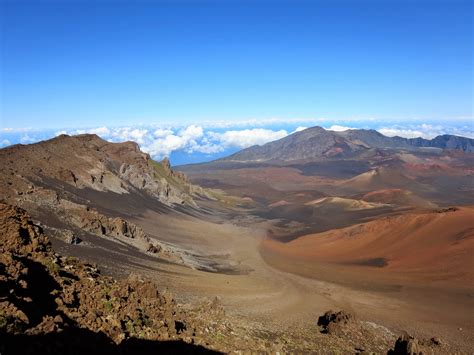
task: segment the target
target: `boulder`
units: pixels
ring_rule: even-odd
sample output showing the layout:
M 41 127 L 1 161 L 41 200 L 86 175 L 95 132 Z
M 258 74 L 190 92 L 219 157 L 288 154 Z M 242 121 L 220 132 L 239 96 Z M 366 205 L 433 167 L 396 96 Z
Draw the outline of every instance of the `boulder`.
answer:
M 336 333 L 343 327 L 352 323 L 355 321 L 354 315 L 343 310 L 339 311 L 334 311 L 330 310 L 323 315 L 318 318 L 317 325 L 322 328 L 321 333 L 327 334 Z
M 409 334 L 405 333 L 398 338 L 395 344 L 394 349 L 389 350 L 387 354 L 390 355 L 413 355 L 424 354 L 421 350 L 417 339 Z
M 63 233 L 65 238 L 65 242 L 72 245 L 77 245 L 81 243 L 82 241 L 82 239 L 76 236 L 73 232 L 69 231 L 67 231 Z
M 407 333 L 403 333 L 397 340 L 395 344 L 394 349 L 389 350 L 387 354 L 390 355 L 414 355 L 429 354 L 433 353 L 436 348 L 436 352 L 440 352 L 440 347 L 442 347 L 442 341 L 437 337 L 433 337 L 430 339 L 419 339 Z
M 150 243 L 147 249 L 147 252 L 155 254 L 160 252 L 161 250 L 161 246 L 152 244 L 153 243 Z

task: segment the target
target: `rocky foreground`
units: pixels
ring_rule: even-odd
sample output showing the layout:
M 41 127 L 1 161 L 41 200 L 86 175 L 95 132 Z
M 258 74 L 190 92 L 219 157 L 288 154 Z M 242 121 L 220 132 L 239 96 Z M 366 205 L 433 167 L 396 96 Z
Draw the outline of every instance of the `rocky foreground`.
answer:
M 161 350 L 196 353 L 212 352 L 211 349 L 229 350 L 237 344 L 244 349 L 251 349 L 258 344 L 239 339 L 225 319 L 222 309 L 216 301 L 199 305 L 193 310 L 177 304 L 168 292 L 159 292 L 154 284 L 135 276 L 119 281 L 101 275 L 95 266 L 80 262 L 75 258 L 58 256 L 52 249 L 50 243 L 40 227 L 32 223 L 25 211 L 16 207 L 0 204 L 0 353 L 7 354 L 52 353 L 56 354 L 113 353 L 155 352 Z
M 38 354 L 133 353 L 157 353 L 161 351 L 174 353 L 255 352 L 286 352 L 355 353 L 369 352 L 399 354 L 444 353 L 450 350 L 437 339 L 419 341 L 406 335 L 398 339 L 394 348 L 390 349 L 394 339 L 393 334 L 384 328 L 356 320 L 353 315 L 343 312 L 328 312 L 315 321 L 318 331 L 289 330 L 282 334 L 273 333 L 227 316 L 217 300 L 191 306 L 179 305 L 168 292 L 159 292 L 156 285 L 137 276 L 118 281 L 110 277 L 102 276 L 96 266 L 81 262 L 75 258 L 61 256 L 55 253 L 41 228 L 33 223 L 24 210 L 0 203 L 0 354 Z

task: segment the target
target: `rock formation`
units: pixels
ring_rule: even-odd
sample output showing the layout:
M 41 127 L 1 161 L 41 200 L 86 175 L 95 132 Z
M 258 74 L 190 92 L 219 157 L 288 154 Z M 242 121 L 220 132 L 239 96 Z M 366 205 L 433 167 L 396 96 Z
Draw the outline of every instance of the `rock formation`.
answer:
M 226 342 L 243 349 L 263 348 L 263 342 L 256 339 L 239 340 L 232 332 L 230 324 L 221 320 L 225 315 L 214 301 L 200 306 L 199 310 L 185 309 L 175 301 L 169 293 L 159 291 L 153 283 L 133 275 L 127 279 L 119 281 L 100 275 L 100 271 L 93 265 L 84 263 L 72 257 L 63 257 L 55 253 L 41 228 L 31 221 L 25 211 L 17 207 L 0 204 L 0 354 L 53 354 L 116 353 L 157 352 L 165 350 L 169 352 L 212 353 L 209 348 L 224 350 L 232 349 Z M 220 334 L 224 331 L 227 340 Z
M 16 196 L 34 192 L 40 187 L 54 189 L 61 185 L 70 186 L 82 190 L 87 189 L 118 194 L 129 194 L 141 191 L 157 199 L 165 205 L 182 204 L 195 205 L 194 198 L 201 194 L 206 195 L 205 191 L 190 184 L 182 173 L 173 171 L 167 159 L 160 163 L 153 160 L 148 154 L 141 152 L 137 144 L 133 142 L 111 143 L 103 140 L 97 136 L 87 134 L 75 136 L 62 135 L 47 141 L 29 145 L 16 145 L 0 150 L 0 161 L 3 167 L 0 189 L 8 200 L 13 200 Z

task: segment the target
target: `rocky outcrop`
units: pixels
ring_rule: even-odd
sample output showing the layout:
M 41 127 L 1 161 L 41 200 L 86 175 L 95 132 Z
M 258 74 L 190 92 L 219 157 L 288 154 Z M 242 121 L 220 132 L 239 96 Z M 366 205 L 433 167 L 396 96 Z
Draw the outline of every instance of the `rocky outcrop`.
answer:
M 88 207 L 87 207 L 76 210 L 76 213 L 71 213 L 70 216 L 75 225 L 84 230 L 100 236 L 122 237 L 129 238 L 140 238 L 145 239 L 147 236 L 141 227 L 127 221 L 120 217 L 110 218 Z
M 17 200 L 22 206 L 29 207 L 33 209 L 37 209 L 54 217 L 62 223 L 60 228 L 45 224 L 43 225 L 53 230 L 60 231 L 60 233 L 54 233 L 56 237 L 70 245 L 80 245 L 82 240 L 77 234 L 78 231 L 83 231 L 100 237 L 111 238 L 115 238 L 120 241 L 134 246 L 143 252 L 147 252 L 169 258 L 170 256 L 163 248 L 158 241 L 149 237 L 140 226 L 130 222 L 122 217 L 110 217 L 87 205 L 77 203 L 64 198 L 64 194 L 60 197 L 59 193 L 45 188 L 33 186 L 30 193 L 19 196 Z
M 71 221 L 72 224 L 83 230 L 101 237 L 107 237 L 123 239 L 131 239 L 136 243 L 129 242 L 128 244 L 134 245 L 143 251 L 153 254 L 163 253 L 163 256 L 169 256 L 158 242 L 147 235 L 141 227 L 120 217 L 108 217 L 102 214 L 97 211 L 86 206 L 75 205 L 76 207 L 63 214 L 66 221 Z M 76 237 L 69 237 L 70 231 L 64 231 L 68 236 L 65 241 L 71 244 L 79 244 L 81 240 Z
M 155 254 L 159 253 L 162 249 L 163 248 L 159 245 L 150 243 L 148 245 L 147 252 L 154 254 Z
M 346 327 L 348 325 L 355 323 L 355 318 L 352 314 L 342 310 L 337 312 L 330 310 L 323 315 L 318 318 L 317 325 L 322 328 L 321 332 L 327 334 L 335 334 L 340 333 L 342 328 Z
M 154 161 L 148 154 L 141 152 L 137 144 L 132 142 L 112 143 L 103 140 L 95 135 L 70 136 L 62 135 L 53 139 L 30 145 L 16 145 L 0 150 L 0 194 L 5 202 L 25 208 L 46 227 L 63 231 L 62 240 L 71 245 L 81 244 L 81 240 L 78 236 L 83 232 L 109 238 L 116 238 L 145 252 L 179 260 L 175 255 L 168 254 L 158 242 L 148 236 L 141 227 L 127 220 L 128 216 L 134 217 L 147 209 L 168 211 L 176 207 L 193 209 L 198 207 L 194 199 L 207 196 L 206 191 L 189 183 L 184 175 L 173 170 L 168 159 L 158 162 Z
M 407 334 L 404 334 L 397 339 L 395 346 L 393 350 L 389 350 L 388 355 L 414 355 L 423 354 L 418 343 L 417 339 Z
M 77 236 L 71 231 L 68 230 L 63 232 L 64 236 L 64 240 L 67 244 L 76 245 L 80 244 L 82 241 L 82 239 Z
M 442 348 L 442 343 L 439 338 L 435 337 L 428 340 L 420 340 L 413 336 L 408 334 L 409 333 L 405 333 L 399 337 L 396 342 L 394 348 L 389 350 L 387 354 L 390 355 L 421 355 L 425 354 L 442 353 L 446 351 Z
M 3 169 L 0 173 L 0 190 L 12 204 L 17 196 L 27 193 L 30 185 L 47 187 L 52 190 L 57 189 L 58 185 L 65 185 L 82 190 L 87 189 L 118 194 L 133 194 L 139 192 L 146 193 L 166 205 L 196 205 L 194 199 L 202 195 L 206 195 L 205 191 L 189 183 L 183 173 L 175 172 L 167 159 L 160 162 L 155 161 L 147 154 L 141 151 L 135 142 L 111 143 L 104 140 L 95 135 L 86 134 L 75 136 L 62 135 L 50 140 L 28 145 L 15 145 L 0 150 L 0 159 Z
M 182 181 L 183 182 L 187 183 L 188 182 L 187 178 L 185 174 L 181 172 L 173 170 L 171 167 L 171 165 L 169 160 L 166 156 L 161 162 L 162 167 L 166 174 L 166 176 L 170 176 Z
M 48 239 L 43 233 L 41 228 L 28 219 L 25 211 L 18 207 L 13 207 L 0 202 L 0 234 L 2 238 L 0 246 L 0 257 L 3 263 L 12 255 L 44 255 L 52 251 Z
M 55 253 L 41 228 L 33 223 L 23 209 L 0 204 L 0 353 L 7 354 L 67 353 L 72 354 L 97 353 L 147 353 L 174 352 L 199 353 L 210 352 L 209 348 L 229 350 L 228 342 L 244 349 L 263 349 L 264 342 L 257 339 L 240 340 L 237 334 L 233 335 L 232 327 L 229 322 L 223 322 L 224 312 L 213 302 L 202 304 L 195 310 L 179 305 L 169 293 L 159 291 L 154 283 L 133 275 L 127 279 L 118 281 L 101 275 L 99 270 L 94 265 L 83 263 L 72 257 L 63 257 Z

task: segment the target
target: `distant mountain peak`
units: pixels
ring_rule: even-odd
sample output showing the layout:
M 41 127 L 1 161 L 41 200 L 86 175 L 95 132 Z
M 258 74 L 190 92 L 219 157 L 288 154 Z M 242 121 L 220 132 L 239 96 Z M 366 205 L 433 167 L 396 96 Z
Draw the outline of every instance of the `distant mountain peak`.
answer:
M 376 149 L 380 150 L 389 149 L 418 150 L 424 148 L 446 149 L 457 150 L 470 153 L 474 151 L 474 139 L 445 134 L 430 140 L 422 138 L 414 138 L 410 139 L 399 137 L 388 137 L 373 129 L 349 129 L 345 131 L 330 131 L 318 126 L 314 126 L 287 136 L 276 141 L 270 142 L 260 146 L 252 146 L 221 160 L 247 162 L 279 161 L 283 162 L 294 161 L 346 158 L 370 149 Z

